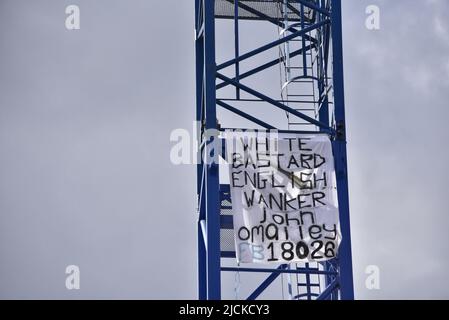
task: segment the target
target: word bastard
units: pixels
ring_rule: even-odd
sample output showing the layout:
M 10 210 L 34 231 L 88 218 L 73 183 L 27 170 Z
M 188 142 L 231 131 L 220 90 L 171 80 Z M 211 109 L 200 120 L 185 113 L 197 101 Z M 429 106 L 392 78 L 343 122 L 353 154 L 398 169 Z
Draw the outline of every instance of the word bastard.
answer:
M 323 261 L 335 258 L 340 240 L 340 234 L 338 216 L 338 206 L 336 193 L 334 164 L 330 140 L 326 135 L 306 136 L 283 134 L 273 139 L 248 137 L 241 134 L 231 133 L 226 136 L 227 148 L 233 151 L 228 154 L 230 173 L 230 181 L 237 259 L 241 263 L 257 263 L 307 261 Z

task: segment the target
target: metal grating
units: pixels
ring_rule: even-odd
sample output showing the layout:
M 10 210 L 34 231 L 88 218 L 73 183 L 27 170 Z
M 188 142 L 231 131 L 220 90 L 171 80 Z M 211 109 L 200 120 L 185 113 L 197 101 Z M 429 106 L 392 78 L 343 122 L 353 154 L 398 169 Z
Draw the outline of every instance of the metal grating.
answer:
M 232 227 L 228 225 L 224 227 L 222 224 L 220 231 L 220 248 L 222 252 L 235 252 L 235 248 L 234 231 Z M 221 207 L 220 214 L 221 218 L 227 218 L 227 220 L 232 220 L 233 215 L 232 210 L 232 206 L 231 202 L 229 185 L 221 185 L 220 188 L 221 203 Z
M 222 252 L 235 252 L 235 247 L 234 230 L 232 229 L 220 229 L 220 247 Z
M 267 20 L 261 16 L 263 16 L 280 21 L 282 21 L 287 18 L 284 14 L 285 11 L 289 21 L 300 22 L 300 4 L 295 0 L 239 0 L 239 19 L 250 20 Z M 234 0 L 215 0 L 215 16 L 218 18 L 222 18 L 229 19 L 234 18 Z M 305 18 L 306 22 L 311 22 L 314 18 L 314 10 L 305 7 Z M 312 4 L 317 1 L 309 0 Z

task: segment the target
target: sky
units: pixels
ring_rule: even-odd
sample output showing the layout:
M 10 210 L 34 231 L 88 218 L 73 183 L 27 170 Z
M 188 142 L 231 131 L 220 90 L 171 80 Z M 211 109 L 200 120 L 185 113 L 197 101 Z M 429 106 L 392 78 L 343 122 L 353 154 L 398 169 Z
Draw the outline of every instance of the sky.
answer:
M 95 1 L 79 0 L 0 0 L 0 233 L 0 298 L 51 299 L 196 299 L 196 174 L 194 166 L 175 166 L 170 161 L 170 133 L 177 128 L 191 130 L 195 112 L 194 3 L 188 0 L 99 0 Z M 449 299 L 449 288 L 445 274 L 449 267 L 448 200 L 447 141 L 449 134 L 447 102 L 449 89 L 449 23 L 444 14 L 449 8 L 446 0 L 344 0 L 343 7 L 344 61 L 348 136 L 349 174 L 355 292 L 358 299 Z M 244 52 L 278 30 L 263 26 L 245 30 Z M 70 31 L 65 28 L 65 7 L 73 3 L 81 9 L 81 29 Z M 380 6 L 380 30 L 370 31 L 365 26 L 365 8 L 372 4 Z M 80 269 L 80 290 L 66 290 L 67 265 L 77 265 Z M 380 290 L 367 290 L 365 269 L 372 264 L 380 269 Z M 217 43 L 217 61 L 224 61 L 233 49 L 224 49 L 227 37 Z M 268 82 L 262 77 L 247 82 L 268 90 Z M 226 30 L 225 23 L 217 22 L 217 31 Z

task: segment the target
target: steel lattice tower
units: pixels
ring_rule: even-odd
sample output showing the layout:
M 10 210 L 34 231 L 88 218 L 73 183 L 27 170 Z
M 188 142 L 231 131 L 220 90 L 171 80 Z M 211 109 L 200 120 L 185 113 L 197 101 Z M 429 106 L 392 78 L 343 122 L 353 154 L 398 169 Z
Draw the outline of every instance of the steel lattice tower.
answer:
M 354 299 L 353 286 L 349 211 L 343 66 L 341 0 L 195 0 L 196 84 L 196 119 L 199 127 L 198 148 L 199 158 L 214 153 L 212 142 L 220 136 L 207 134 L 214 129 L 218 132 L 225 129 L 217 115 L 217 106 L 251 122 L 259 129 L 277 129 L 281 132 L 303 133 L 324 132 L 331 137 L 335 163 L 342 240 L 337 259 L 324 263 L 309 263 L 290 265 L 280 265 L 276 268 L 255 268 L 225 267 L 222 263 L 223 259 L 235 258 L 235 251 L 225 243 L 227 235 L 232 234 L 232 214 L 229 214 L 232 204 L 229 193 L 229 186 L 220 182 L 218 163 L 206 164 L 203 159 L 197 167 L 198 220 L 198 286 L 200 299 L 221 299 L 221 272 L 259 272 L 267 274 L 267 278 L 258 285 L 248 299 L 255 299 L 281 275 L 290 275 L 288 288 L 291 299 Z M 279 29 L 278 37 L 267 43 L 244 53 L 240 53 L 240 23 L 268 23 Z M 223 62 L 216 62 L 216 31 L 215 24 L 217 19 L 233 19 L 233 46 L 234 58 Z M 276 89 L 280 94 L 275 97 L 261 92 L 255 88 L 245 84 L 245 80 L 274 67 L 280 68 L 281 87 Z M 244 112 L 236 103 L 263 103 L 272 107 L 274 113 L 281 111 L 287 115 L 286 128 L 272 125 L 250 112 Z M 260 54 L 274 49 L 279 53 L 277 57 L 242 71 L 242 63 Z

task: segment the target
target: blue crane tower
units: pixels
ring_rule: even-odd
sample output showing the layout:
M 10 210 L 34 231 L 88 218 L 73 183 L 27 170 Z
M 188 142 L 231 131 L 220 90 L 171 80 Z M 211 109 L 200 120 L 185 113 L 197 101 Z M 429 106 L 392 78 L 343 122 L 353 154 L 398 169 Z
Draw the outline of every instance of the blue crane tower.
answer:
M 343 66 L 341 0 L 195 0 L 196 86 L 196 119 L 198 126 L 198 153 L 200 161 L 197 168 L 198 220 L 198 291 L 199 299 L 217 300 L 222 298 L 222 273 L 258 274 L 264 277 L 250 292 L 246 299 L 251 300 L 258 298 L 276 282 L 282 279 L 282 291 L 285 285 L 289 298 L 294 300 L 331 299 L 354 299 L 350 231 Z M 220 138 L 219 132 L 234 126 L 226 126 L 219 116 L 223 110 L 252 124 L 244 128 L 262 130 L 275 129 L 283 133 L 326 133 L 330 136 L 335 161 L 336 179 L 342 240 L 337 257 L 331 261 L 321 262 L 272 265 L 265 267 L 243 267 L 226 262 L 235 260 L 235 249 L 233 243 L 232 202 L 229 183 L 224 182 L 220 175 L 220 165 L 216 162 L 207 162 L 204 155 L 215 156 L 219 153 L 213 144 Z M 216 25 L 218 20 L 231 23 L 231 46 L 232 58 L 217 62 L 215 57 L 223 55 L 217 50 Z M 253 37 L 262 36 L 264 43 L 253 48 L 242 50 L 242 28 L 251 28 Z M 266 40 L 270 34 L 262 31 L 262 24 L 272 26 L 276 31 L 271 39 Z M 273 74 L 265 75 L 273 69 L 278 73 L 277 85 L 268 83 Z M 280 113 L 285 121 L 283 125 L 269 122 L 277 120 Z M 263 90 L 258 87 L 254 79 L 263 81 Z M 250 109 L 244 107 L 255 105 Z

